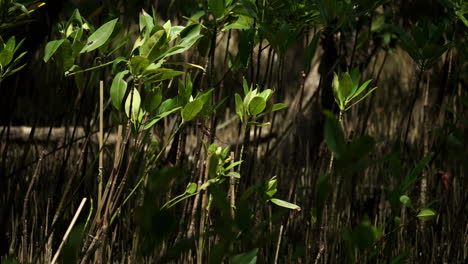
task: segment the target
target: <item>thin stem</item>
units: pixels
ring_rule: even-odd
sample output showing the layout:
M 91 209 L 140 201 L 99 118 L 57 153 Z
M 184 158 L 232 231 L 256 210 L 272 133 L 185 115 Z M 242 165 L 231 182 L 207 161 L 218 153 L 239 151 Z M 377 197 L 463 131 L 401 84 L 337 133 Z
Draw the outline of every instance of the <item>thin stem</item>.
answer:
M 94 70 L 110 65 L 114 63 L 114 61 L 109 61 L 111 62 L 107 62 L 103 64 L 82 70 L 70 73 L 66 72 L 65 75 L 67 77 L 75 75 L 79 73 L 81 73 Z

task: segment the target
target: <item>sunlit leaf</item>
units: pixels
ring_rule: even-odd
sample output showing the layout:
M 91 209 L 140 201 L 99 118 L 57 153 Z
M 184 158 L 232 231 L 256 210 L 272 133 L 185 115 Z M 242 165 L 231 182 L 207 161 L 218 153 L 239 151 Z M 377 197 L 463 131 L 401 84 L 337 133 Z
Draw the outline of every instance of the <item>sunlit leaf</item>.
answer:
M 121 109 L 122 102 L 126 92 L 127 86 L 127 82 L 123 79 L 124 77 L 128 72 L 126 69 L 125 71 L 119 72 L 114 78 L 111 86 L 110 93 L 112 104 L 117 110 Z
M 404 195 L 400 196 L 400 202 L 404 205 L 409 208 L 412 208 L 413 207 L 411 201 L 411 200 L 407 195 Z
M 141 98 L 139 93 L 137 89 L 134 89 L 128 94 L 125 106 L 125 111 L 127 115 L 127 117 L 129 117 L 133 123 L 136 123 L 142 110 L 140 107 L 141 102 Z M 131 110 L 130 112 L 130 108 L 131 106 Z
M 421 209 L 417 216 L 421 221 L 428 221 L 433 219 L 436 215 L 437 214 L 435 210 L 428 208 L 425 208 Z
M 55 53 L 65 40 L 66 39 L 62 39 L 60 40 L 56 40 L 48 42 L 45 48 L 44 61 L 45 62 L 47 62 Z
M 254 96 L 250 101 L 248 105 L 249 114 L 253 116 L 260 114 L 264 110 L 266 106 L 266 102 L 264 98 L 260 96 Z
M 88 37 L 87 43 L 80 52 L 81 53 L 89 52 L 94 50 L 104 45 L 110 37 L 112 35 L 113 31 L 118 19 L 114 19 L 106 23 L 99 28 L 92 34 Z
M 272 198 L 270 201 L 275 204 L 281 207 L 282 207 L 294 210 L 300 211 L 301 209 L 300 207 L 292 203 L 282 200 L 276 198 Z
M 202 110 L 203 106 L 203 101 L 200 99 L 195 99 L 194 101 L 187 103 L 184 107 L 181 114 L 182 114 L 183 122 L 187 122 L 191 120 Z

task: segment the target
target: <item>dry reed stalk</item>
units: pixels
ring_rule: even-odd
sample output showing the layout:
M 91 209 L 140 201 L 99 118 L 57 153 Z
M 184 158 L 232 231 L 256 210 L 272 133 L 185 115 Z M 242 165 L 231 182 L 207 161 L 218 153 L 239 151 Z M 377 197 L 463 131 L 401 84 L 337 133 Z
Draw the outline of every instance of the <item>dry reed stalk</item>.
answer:
M 83 198 L 67 230 L 56 253 L 55 254 L 53 259 L 52 260 L 51 264 L 55 264 L 60 254 L 61 250 L 65 243 L 71 231 L 74 226 L 76 221 L 82 210 L 87 199 L 86 197 L 84 198 Z

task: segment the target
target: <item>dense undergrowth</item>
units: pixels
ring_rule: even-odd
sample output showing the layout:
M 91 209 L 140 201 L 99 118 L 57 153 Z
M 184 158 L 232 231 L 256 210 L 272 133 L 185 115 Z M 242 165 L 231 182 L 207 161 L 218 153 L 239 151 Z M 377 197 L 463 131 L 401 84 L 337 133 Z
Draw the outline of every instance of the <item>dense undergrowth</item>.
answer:
M 468 4 L 464 0 L 414 1 L 231 0 L 134 2 L 18 1 L 0 1 L 0 76 L 1 102 L 0 161 L 0 262 L 6 263 L 461 263 L 468 261 L 467 177 L 467 55 Z

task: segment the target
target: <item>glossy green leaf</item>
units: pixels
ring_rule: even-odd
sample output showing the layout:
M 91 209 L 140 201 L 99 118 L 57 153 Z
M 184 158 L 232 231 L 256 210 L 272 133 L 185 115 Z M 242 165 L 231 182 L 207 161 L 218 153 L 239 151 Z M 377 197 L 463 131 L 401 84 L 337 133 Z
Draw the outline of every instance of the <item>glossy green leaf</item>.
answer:
M 140 113 L 142 113 L 142 109 L 140 108 L 141 102 L 141 98 L 139 93 L 137 89 L 133 89 L 129 94 L 127 97 L 125 105 L 125 111 L 127 115 L 127 117 L 129 117 L 133 123 L 136 123 L 139 119 Z M 131 106 L 131 110 L 130 112 L 130 108 Z
M 374 91 L 378 88 L 376 87 L 375 87 L 370 90 L 363 96 L 356 101 L 351 105 L 346 108 L 345 107 L 345 111 L 349 109 L 353 106 L 357 104 L 361 101 L 365 99 L 368 96 Z
M 191 120 L 196 117 L 197 114 L 202 110 L 203 106 L 203 101 L 200 99 L 195 99 L 195 100 L 188 103 L 184 107 L 181 114 L 182 116 L 183 122 L 187 122 Z
M 235 101 L 236 113 L 239 117 L 241 121 L 242 122 L 243 122 L 244 114 L 244 106 L 243 101 L 240 95 L 236 93 L 235 96 Z
M 244 253 L 238 254 L 232 257 L 230 261 L 231 264 L 256 264 L 257 262 L 257 256 L 258 248 L 256 248 L 252 250 Z
M 282 207 L 290 209 L 299 211 L 302 209 L 297 205 L 280 199 L 274 198 L 273 197 L 270 201 L 275 204 L 281 207 Z
M 241 175 L 240 177 L 240 173 L 232 171 L 233 172 L 230 172 L 225 176 L 230 177 L 231 177 L 235 178 L 240 179 Z
M 243 87 L 244 95 L 247 95 L 250 90 L 250 88 L 245 78 L 243 78 Z
M 360 89 L 356 89 L 358 90 L 353 93 L 355 94 L 352 94 L 350 99 L 356 98 L 360 94 L 365 90 L 372 80 L 369 80 L 367 81 L 358 88 Z
M 353 88 L 353 82 L 351 77 L 349 73 L 347 71 L 342 77 L 340 80 L 339 87 L 339 91 L 344 99 L 347 100 L 350 96 L 352 94 Z
M 285 104 L 281 103 L 276 103 L 278 104 L 274 104 L 271 108 L 270 112 L 280 111 L 279 110 L 289 107 Z
M 341 111 L 344 111 L 344 107 L 345 99 L 340 91 L 340 80 L 339 76 L 335 73 L 334 72 L 334 77 L 332 81 L 332 87 L 334 96 L 337 103 Z
M 2 68 L 6 68 L 7 66 L 11 61 L 13 57 L 13 52 L 7 49 L 4 49 L 0 51 L 0 64 Z
M 92 34 L 88 37 L 87 43 L 80 52 L 81 53 L 89 52 L 94 50 L 104 45 L 108 40 L 112 34 L 118 19 L 114 19 L 106 23 L 99 28 Z
M 160 86 L 153 88 L 149 91 L 146 94 L 143 106 L 144 107 L 146 111 L 151 112 L 157 109 L 161 103 L 162 101 L 162 90 Z
M 157 70 L 160 71 L 156 73 L 149 76 L 146 76 L 145 81 L 149 83 L 154 83 L 159 82 L 173 78 L 184 74 L 184 72 L 179 71 L 175 71 L 171 69 L 162 68 Z
M 437 214 L 435 210 L 428 208 L 425 208 L 421 209 L 417 216 L 421 221 L 428 221 L 434 219 L 436 215 Z
M 146 30 L 146 32 L 150 32 L 151 30 L 154 26 L 153 18 L 147 13 L 146 14 L 145 10 L 142 10 L 142 12 L 139 16 L 139 28 L 141 33 L 145 28 Z
M 208 7 L 212 14 L 213 14 L 215 18 L 219 18 L 223 16 L 224 14 L 225 7 L 225 3 L 224 0 L 208 0 Z
M 127 83 L 124 79 L 125 75 L 129 73 L 128 72 L 127 70 L 117 73 L 112 82 L 110 93 L 112 104 L 117 110 L 121 109 L 122 102 L 126 92 L 127 88 Z
M 272 198 L 276 193 L 277 191 L 277 181 L 276 176 L 273 176 L 267 183 L 266 181 L 266 185 L 265 194 L 268 199 Z
M 404 205 L 409 208 L 413 208 L 411 201 L 411 200 L 407 195 L 403 195 L 401 196 L 400 197 L 400 202 Z
M 140 55 L 147 56 L 149 61 L 152 62 L 158 57 L 160 56 L 163 50 L 167 46 L 165 42 L 167 37 L 166 32 L 163 28 L 153 34 L 148 40 L 143 43 L 139 50 L 140 50 Z
M 260 96 L 254 96 L 249 102 L 248 106 L 248 110 L 250 115 L 253 116 L 257 115 L 264 111 L 264 110 L 266 106 L 266 102 L 264 98 Z
M 146 130 L 150 128 L 156 124 L 159 121 L 165 117 L 181 109 L 183 107 L 178 107 L 171 109 L 167 111 L 163 112 L 151 120 L 145 125 L 143 129 Z M 166 101 L 167 103 L 167 100 Z
M 193 194 L 196 192 L 197 188 L 197 184 L 195 183 L 189 183 L 186 190 L 186 193 Z
M 131 74 L 137 76 L 141 74 L 149 65 L 149 61 L 146 57 L 142 56 L 134 56 L 130 59 L 129 64 Z
M 48 62 L 49 59 L 55 54 L 58 49 L 62 44 L 65 40 L 66 39 L 62 39 L 60 40 L 56 40 L 48 42 L 45 48 L 44 61 L 44 62 Z
M 264 90 L 258 95 L 264 98 L 264 99 L 266 103 L 271 97 L 273 93 L 274 92 L 270 89 L 266 89 Z
M 242 0 L 240 1 L 243 6 L 249 15 L 253 18 L 257 18 L 257 14 L 258 12 L 257 7 L 254 0 Z

